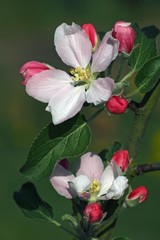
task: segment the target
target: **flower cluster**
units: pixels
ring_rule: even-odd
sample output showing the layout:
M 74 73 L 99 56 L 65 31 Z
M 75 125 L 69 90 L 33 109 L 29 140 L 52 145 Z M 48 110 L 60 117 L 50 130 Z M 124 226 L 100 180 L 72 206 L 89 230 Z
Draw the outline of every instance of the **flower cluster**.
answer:
M 65 23 L 61 24 L 55 31 L 54 42 L 56 50 L 62 61 L 66 64 L 71 67 L 69 74 L 44 63 L 33 61 L 27 63 L 23 65 L 20 71 L 24 79 L 22 83 L 26 86 L 26 92 L 35 99 L 48 104 L 46 108 L 47 111 L 51 112 L 53 123 L 58 124 L 76 115 L 81 109 L 84 103 L 84 102 L 91 103 L 95 105 L 107 102 L 112 95 L 115 85 L 114 80 L 110 77 L 101 77 L 100 73 L 105 71 L 110 64 L 117 56 L 119 52 L 130 52 L 133 46 L 135 35 L 134 30 L 130 27 L 130 23 L 122 22 L 117 22 L 114 26 L 112 30 L 107 32 L 101 42 L 99 39 L 93 24 L 85 24 L 81 27 L 74 23 L 70 26 Z M 108 108 L 110 112 L 114 113 L 113 107 L 109 107 L 111 104 L 109 100 Z M 125 110 L 127 106 L 125 102 Z M 122 112 L 122 110 L 115 113 Z
M 100 104 L 106 107 L 109 113 L 116 114 L 120 114 L 125 113 L 129 105 L 128 99 L 123 92 L 123 83 L 118 90 L 116 83 L 109 74 L 105 76 L 107 69 L 118 55 L 127 58 L 131 53 L 135 43 L 136 34 L 130 23 L 121 21 L 116 22 L 111 30 L 105 33 L 102 39 L 98 36 L 95 27 L 91 24 L 85 24 L 81 26 L 74 23 L 71 25 L 64 23 L 57 27 L 54 37 L 54 42 L 55 48 L 59 56 L 64 63 L 70 67 L 68 72 L 57 69 L 45 63 L 34 61 L 27 62 L 21 67 L 20 72 L 23 76 L 23 80 L 22 84 L 26 87 L 27 94 L 40 101 L 48 104 L 46 108 L 51 114 L 54 125 L 59 124 L 75 116 L 82 108 L 85 102 L 92 106 Z M 61 195 L 69 199 L 75 199 L 80 202 L 81 201 L 85 204 L 82 210 L 82 218 L 86 220 L 91 224 L 99 222 L 104 219 L 106 215 L 103 204 L 109 201 L 118 201 L 122 198 L 123 205 L 131 207 L 146 200 L 148 196 L 148 192 L 145 186 L 141 186 L 132 190 L 128 179 L 127 174 L 131 161 L 128 150 L 121 150 L 114 152 L 112 157 L 108 163 L 104 166 L 103 161 L 100 156 L 92 152 L 88 152 L 81 156 L 76 166 L 74 174 L 70 171 L 69 161 L 65 158 L 58 161 L 54 167 L 50 177 L 50 181 L 55 190 Z

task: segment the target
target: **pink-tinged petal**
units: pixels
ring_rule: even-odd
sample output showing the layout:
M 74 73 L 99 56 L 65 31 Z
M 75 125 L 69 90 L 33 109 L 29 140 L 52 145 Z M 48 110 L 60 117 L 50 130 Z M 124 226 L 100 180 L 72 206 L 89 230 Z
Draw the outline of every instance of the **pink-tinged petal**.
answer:
M 110 31 L 111 32 L 107 32 L 103 38 L 101 43 L 93 55 L 92 63 L 91 67 L 91 71 L 94 73 L 95 72 L 100 72 L 104 71 L 117 56 L 118 54 L 119 41 L 112 37 L 112 32 Z
M 110 189 L 109 190 L 109 191 L 106 197 L 108 197 L 107 199 L 109 199 L 109 195 L 112 193 L 113 195 L 112 194 L 112 199 L 118 199 L 123 196 L 124 192 L 127 188 L 128 186 L 128 179 L 126 177 L 122 176 L 118 176 L 113 182 L 113 183 Z
M 96 80 L 92 81 L 92 82 L 89 88 L 86 92 L 86 101 L 89 103 L 94 103 L 95 105 L 99 104 L 103 102 L 105 102 L 111 97 L 113 89 L 114 89 L 115 85 L 113 79 L 107 77 L 105 78 L 99 78 Z
M 55 34 L 54 41 L 56 49 L 57 52 L 60 57 L 64 63 L 75 68 L 79 66 L 83 68 L 85 68 L 88 64 L 91 58 L 92 50 L 92 45 L 86 34 L 79 25 L 78 25 L 74 23 L 73 22 L 71 26 L 64 23 L 63 23 L 56 29 Z
M 81 193 L 83 196 L 83 193 L 87 191 L 89 189 L 90 185 L 90 183 L 91 183 L 89 178 L 88 177 L 83 175 L 80 175 L 78 176 L 71 180 L 71 181 L 74 185 L 74 187 L 79 196 L 81 196 Z
M 85 101 L 85 86 L 79 86 L 75 87 L 70 84 L 66 83 L 68 84 L 64 85 L 60 88 L 53 92 L 53 95 L 46 109 L 47 111 L 51 112 L 52 116 L 52 119 L 54 124 L 58 124 L 67 120 L 71 118 L 77 114 L 81 109 Z
M 63 71 L 55 69 L 51 70 L 46 70 L 42 72 L 36 74 L 32 76 L 29 80 L 26 85 L 26 90 L 27 94 L 38 100 L 42 102 L 49 102 L 49 101 L 54 94 L 63 86 L 66 85 L 71 85 L 69 84 L 73 81 L 72 80 L 68 74 Z
M 100 197 L 107 194 L 108 191 L 112 185 L 112 184 L 114 180 L 114 174 L 113 169 L 111 165 L 108 165 L 105 169 L 102 175 L 100 180 L 101 184 L 101 188 L 99 193 L 98 196 L 99 197 Z
M 25 86 L 26 85 L 28 80 L 35 74 L 36 74 L 45 70 L 51 69 L 55 69 L 47 64 L 35 61 L 30 61 L 26 63 L 21 67 L 20 72 L 20 74 L 23 76 L 24 80 L 23 79 L 22 84 Z
M 68 182 L 73 180 L 74 179 L 74 175 L 64 168 L 59 164 L 57 164 L 53 170 L 53 171 L 50 177 L 50 181 L 55 190 L 61 195 L 67 198 L 71 198 L 75 195 L 70 189 Z
M 100 178 L 103 172 L 104 168 L 103 163 L 101 159 L 98 155 L 97 155 L 93 153 L 89 152 L 81 156 L 80 160 L 77 166 L 77 176 L 82 175 L 83 175 L 87 176 L 90 180 L 91 182 L 95 179 L 100 180 Z
M 92 44 L 93 49 L 96 45 L 98 41 L 98 38 L 97 33 L 94 26 L 93 25 L 89 23 L 90 24 L 86 24 L 82 25 L 82 28 L 86 33 Z

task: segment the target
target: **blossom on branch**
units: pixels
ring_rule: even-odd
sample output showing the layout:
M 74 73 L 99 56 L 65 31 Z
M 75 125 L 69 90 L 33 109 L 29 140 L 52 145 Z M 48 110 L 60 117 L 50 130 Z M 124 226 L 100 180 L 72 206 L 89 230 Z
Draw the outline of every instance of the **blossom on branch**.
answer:
M 93 54 L 92 49 L 92 44 L 86 32 L 78 25 L 74 23 L 70 26 L 63 22 L 55 31 L 54 42 L 56 50 L 62 61 L 66 64 L 71 67 L 70 74 L 58 69 L 49 69 L 32 75 L 26 83 L 26 91 L 29 95 L 38 100 L 45 103 L 48 103 L 46 110 L 51 112 L 53 123 L 58 124 L 76 115 L 81 109 L 85 101 L 89 103 L 93 103 L 95 105 L 105 102 L 111 97 L 114 86 L 115 88 L 114 80 L 109 77 L 102 78 L 97 75 L 106 69 L 115 58 L 117 57 L 119 44 L 117 39 L 113 38 L 111 31 L 107 32 L 103 38 L 99 46 Z
M 128 179 L 123 175 L 121 170 L 119 166 L 114 162 L 109 163 L 105 169 L 102 161 L 100 157 L 93 153 L 89 152 L 81 156 L 78 162 L 77 167 L 76 176 L 75 176 L 58 163 L 54 168 L 50 178 L 51 183 L 56 191 L 61 195 L 65 197 L 70 199 L 76 197 L 86 200 L 90 202 L 95 202 L 99 200 L 119 199 L 123 195 L 125 190 L 128 186 Z

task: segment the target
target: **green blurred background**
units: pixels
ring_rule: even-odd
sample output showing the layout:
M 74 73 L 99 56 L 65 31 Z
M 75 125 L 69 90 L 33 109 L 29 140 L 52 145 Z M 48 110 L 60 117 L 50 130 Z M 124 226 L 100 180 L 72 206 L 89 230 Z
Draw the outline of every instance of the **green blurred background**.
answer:
M 1 91 L 0 95 L 1 103 L 0 114 L 1 112 L 0 143 L 1 155 L 0 166 L 0 240 L 41 240 L 70 239 L 70 236 L 65 234 L 55 227 L 49 224 L 36 222 L 25 218 L 15 204 L 12 197 L 14 191 L 19 189 L 22 183 L 26 181 L 19 173 L 19 169 L 25 162 L 29 147 L 35 137 L 42 127 L 51 121 L 51 115 L 44 111 L 45 105 L 27 96 L 24 88 L 21 84 L 21 78 L 19 75 L 19 70 L 22 64 L 31 60 L 35 60 L 48 63 L 58 68 L 66 69 L 65 67 L 55 52 L 53 45 L 53 35 L 57 26 L 63 22 L 70 24 L 72 21 L 81 25 L 89 22 L 93 23 L 98 31 L 105 31 L 110 30 L 115 21 L 120 20 L 138 22 L 141 27 L 151 25 L 155 25 L 160 28 L 160 0 L 98 0 L 56 0 L 58 1 L 51 0 L 39 1 L 1 0 L 0 15 L 0 65 Z M 149 199 L 143 204 L 135 208 L 124 211 L 119 218 L 114 236 L 127 236 L 134 240 L 152 240 L 160 239 L 160 173 L 150 174 L 134 179 L 133 186 L 146 185 L 149 190 Z M 100 115 L 92 125 L 93 131 L 93 138 L 90 149 L 98 152 L 101 148 L 112 145 L 115 139 L 125 143 L 132 119 L 132 114 L 129 112 L 123 116 L 108 116 L 107 112 Z M 153 114 L 143 143 L 139 160 L 143 162 L 160 160 L 160 122 L 159 105 L 157 105 Z M 42 198 L 49 202 L 55 210 L 56 217 L 60 218 L 61 214 L 70 211 L 70 203 L 54 191 L 48 180 L 35 183 Z

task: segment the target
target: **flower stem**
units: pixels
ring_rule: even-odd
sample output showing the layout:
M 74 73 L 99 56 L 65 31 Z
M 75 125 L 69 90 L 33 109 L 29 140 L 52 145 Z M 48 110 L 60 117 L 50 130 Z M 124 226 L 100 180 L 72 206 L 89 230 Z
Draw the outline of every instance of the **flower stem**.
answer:
M 53 220 L 49 219 L 51 220 L 49 221 L 58 227 L 60 227 L 60 228 L 68 233 L 73 236 L 77 238 L 78 240 L 78 237 L 75 233 L 71 231 L 67 228 L 65 227 L 55 220 L 51 219 Z
M 120 80 L 120 82 L 124 82 L 130 78 L 135 72 L 135 70 L 132 70 Z
M 90 116 L 87 120 L 87 122 L 91 122 L 93 120 L 104 110 L 104 105 L 103 107 L 99 109 L 94 113 L 92 113 L 94 114 Z
M 121 76 L 122 72 L 124 68 L 126 58 L 122 57 L 124 58 L 120 59 L 121 60 L 120 63 L 119 69 L 117 75 L 115 79 L 115 82 L 118 82 Z
M 134 108 L 131 109 L 135 112 L 134 120 L 133 125 L 131 130 L 130 135 L 128 139 L 127 145 L 126 149 L 127 148 L 129 152 L 131 157 L 135 160 L 137 158 L 140 148 L 143 137 L 148 123 L 148 121 L 151 115 L 157 101 L 160 95 L 160 84 L 158 83 L 153 90 L 146 94 L 141 103 L 139 104 Z

